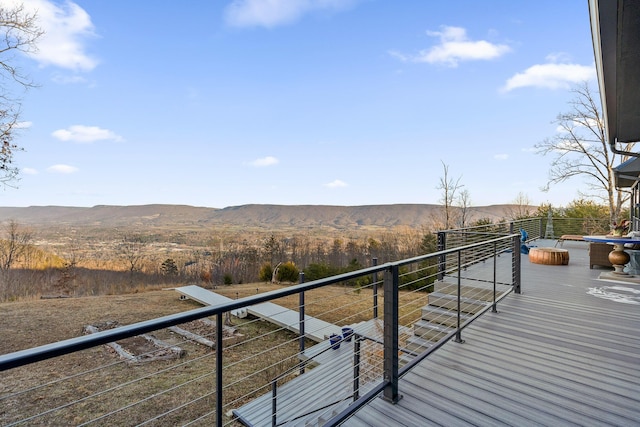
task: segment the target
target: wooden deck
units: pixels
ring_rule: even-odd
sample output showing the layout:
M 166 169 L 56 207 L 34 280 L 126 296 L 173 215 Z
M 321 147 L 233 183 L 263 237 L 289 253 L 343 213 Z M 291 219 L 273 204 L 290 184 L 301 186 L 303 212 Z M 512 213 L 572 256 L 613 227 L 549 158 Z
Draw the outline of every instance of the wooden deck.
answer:
M 559 425 L 618 426 L 640 425 L 640 285 L 598 280 L 601 269 L 589 269 L 586 243 L 566 241 L 563 247 L 571 252 L 568 266 L 554 266 L 533 264 L 522 254 L 522 295 L 511 295 L 498 305 L 498 314 L 486 313 L 463 332 L 464 343 L 449 342 L 401 379 L 399 386 L 402 399 L 395 405 L 376 398 L 342 425 L 349 426 L 499 426 Z M 536 241 L 535 245 L 553 247 L 556 241 Z
M 296 426 L 319 426 L 347 407 L 353 399 L 354 343 L 343 341 L 338 349 L 332 349 L 327 338 L 298 355 L 301 360 L 308 361 L 312 369 L 284 384 L 278 386 L 276 403 L 277 411 L 277 424 Z M 457 275 L 434 284 L 434 292 L 429 295 L 428 306 L 422 307 L 422 319 L 410 327 L 400 326 L 400 336 L 405 338 L 400 364 L 404 364 L 445 335 L 453 330 L 446 319 L 455 323 L 455 317 L 450 314 L 450 305 L 457 302 L 453 297 L 457 291 Z M 361 394 L 369 390 L 382 379 L 383 350 L 380 344 L 384 338 L 384 323 L 382 319 L 372 319 L 351 326 L 356 334 L 366 338 L 361 347 L 360 379 L 359 384 Z M 464 311 L 471 312 L 484 308 L 493 300 L 493 262 L 485 262 L 473 266 L 460 272 L 463 289 Z M 268 392 L 233 411 L 234 416 L 244 425 L 256 427 L 265 427 L 272 424 L 272 409 L 274 402 L 272 393 Z M 511 281 L 511 253 L 505 253 L 496 260 L 498 270 L 504 281 Z M 276 313 L 271 313 L 269 321 L 276 317 Z M 255 305 L 247 308 L 251 314 Z M 508 286 L 497 285 L 504 291 Z M 432 324 L 429 320 L 436 319 L 440 321 Z

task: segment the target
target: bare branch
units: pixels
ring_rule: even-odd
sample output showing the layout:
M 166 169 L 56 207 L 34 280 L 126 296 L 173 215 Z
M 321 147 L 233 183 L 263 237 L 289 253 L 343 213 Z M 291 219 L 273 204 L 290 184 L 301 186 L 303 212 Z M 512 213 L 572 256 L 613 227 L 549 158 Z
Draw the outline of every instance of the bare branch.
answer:
M 454 180 L 455 179 L 449 177 L 449 166 L 442 162 L 443 168 L 443 175 L 440 179 L 439 184 L 436 188 L 441 191 L 442 195 L 440 201 L 443 206 L 443 210 L 444 218 L 443 225 L 445 229 L 450 229 L 455 223 L 455 217 L 457 212 L 455 211 L 453 206 L 457 196 L 458 191 L 464 186 L 460 184 L 461 176 Z
M 628 199 L 628 195 L 616 189 L 613 168 L 626 158 L 610 152 L 605 137 L 604 121 L 598 107 L 597 97 L 592 93 L 589 85 L 585 82 L 571 90 L 575 97 L 569 104 L 571 108 L 568 112 L 559 114 L 554 122 L 558 127 L 559 131 L 554 136 L 534 145 L 539 155 L 553 155 L 548 174 L 548 180 L 543 190 L 548 190 L 551 186 L 576 177 L 584 177 L 586 186 L 590 191 L 590 197 L 601 198 L 607 201 L 612 222 L 618 219 L 624 202 Z M 631 152 L 635 143 L 626 144 L 625 150 Z
M 13 7 L 9 7 L 0 4 L 0 81 L 7 84 L 0 85 L 0 184 L 9 186 L 17 180 L 19 170 L 13 163 L 15 153 L 23 149 L 13 142 L 18 128 L 20 109 L 20 96 L 16 96 L 9 88 L 8 82 L 12 81 L 22 88 L 27 89 L 35 85 L 27 75 L 15 65 L 16 54 L 29 54 L 37 51 L 36 41 L 44 34 L 37 24 L 37 14 L 28 12 L 22 4 Z
M 12 8 L 0 5 L 0 29 L 1 33 L 0 42 L 0 67 L 3 71 L 3 77 L 9 76 L 23 86 L 31 86 L 33 85 L 28 76 L 13 64 L 14 54 L 18 52 L 25 54 L 38 52 L 36 42 L 44 33 L 37 24 L 37 13 L 28 13 L 22 3 Z
M 6 271 L 13 267 L 13 266 L 25 250 L 25 249 L 32 239 L 32 233 L 28 230 L 23 230 L 21 226 L 14 220 L 11 220 L 4 225 L 4 238 L 0 242 L 0 271 Z

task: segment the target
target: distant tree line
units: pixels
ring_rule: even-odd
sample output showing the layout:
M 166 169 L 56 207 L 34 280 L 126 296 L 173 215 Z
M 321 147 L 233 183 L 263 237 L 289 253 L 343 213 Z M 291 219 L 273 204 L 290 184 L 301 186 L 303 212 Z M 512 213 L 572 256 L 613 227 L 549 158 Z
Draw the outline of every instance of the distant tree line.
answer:
M 436 248 L 436 234 L 429 229 L 398 228 L 365 236 L 322 236 L 292 235 L 284 233 L 211 235 L 203 244 L 172 251 L 164 246 L 159 250 L 159 235 L 125 233 L 110 246 L 102 242 L 87 243 L 88 249 L 81 242 L 70 238 L 65 246 L 39 247 L 34 244 L 35 239 L 33 231 L 15 221 L 10 221 L 0 226 L 0 301 L 4 301 L 41 296 L 75 296 L 124 293 L 147 289 L 188 284 L 199 284 L 205 287 L 271 281 L 286 283 L 297 282 L 302 271 L 307 282 L 371 266 L 373 258 L 380 264 L 434 252 Z M 607 231 L 609 214 L 608 207 L 589 200 L 578 199 L 563 207 L 542 205 L 534 212 L 524 211 L 516 206 L 515 216 L 541 217 L 545 221 L 551 211 L 557 235 Z M 486 218 L 473 221 L 470 226 L 484 225 L 491 227 L 494 223 Z M 403 271 L 406 280 L 415 280 L 411 272 Z M 180 244 L 188 243 L 190 238 L 182 236 Z M 363 280 L 353 286 L 365 286 L 367 278 Z M 527 200 L 523 200 L 522 206 L 528 206 Z M 420 267 L 430 269 L 429 264 Z
M 214 283 L 246 283 L 260 281 L 297 282 L 300 271 L 304 272 L 306 280 L 314 280 L 321 277 L 370 266 L 374 257 L 381 263 L 419 255 L 425 251 L 435 251 L 435 237 L 431 232 L 407 228 L 393 233 L 385 232 L 376 237 L 354 238 L 313 239 L 305 237 L 290 237 L 283 234 L 273 233 L 252 245 L 245 242 L 232 242 L 195 253 L 192 261 L 185 266 L 184 273 L 190 279 L 205 277 Z M 431 242 L 431 246 L 425 246 L 425 241 Z

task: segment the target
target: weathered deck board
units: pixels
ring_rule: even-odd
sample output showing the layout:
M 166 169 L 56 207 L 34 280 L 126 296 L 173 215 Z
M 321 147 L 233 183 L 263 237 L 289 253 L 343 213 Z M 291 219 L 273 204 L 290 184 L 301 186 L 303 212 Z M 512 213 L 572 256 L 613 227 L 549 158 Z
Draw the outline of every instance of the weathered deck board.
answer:
M 236 317 L 243 318 L 249 314 L 259 317 L 295 333 L 299 333 L 299 313 L 276 304 L 270 302 L 266 302 L 230 312 Z M 230 298 L 224 296 L 200 287 L 196 285 L 187 286 L 175 288 L 178 293 L 206 305 L 217 305 L 232 301 Z M 307 315 L 305 315 L 305 336 L 317 342 L 321 342 L 332 333 L 341 334 L 341 328 L 335 325 Z
M 639 425 L 640 407 L 640 298 L 632 299 L 640 290 L 640 285 L 597 281 L 600 270 L 589 270 L 586 245 L 580 241 L 564 246 L 571 251 L 569 266 L 551 266 L 530 264 L 526 255 L 522 256 L 522 294 L 510 296 L 498 305 L 498 314 L 486 313 L 463 332 L 464 344 L 449 342 L 401 379 L 400 392 L 404 397 L 395 406 L 376 398 L 343 425 L 349 426 L 378 426 L 389 425 L 379 414 L 397 420 L 398 425 L 496 426 L 501 425 Z M 630 295 L 623 303 L 594 296 L 588 292 L 595 287 L 608 287 L 613 292 L 625 292 Z M 537 242 L 538 245 L 553 246 L 553 242 Z
M 299 357 L 303 360 L 310 360 L 314 368 L 278 388 L 278 417 L 280 421 L 290 419 L 323 406 L 350 395 L 353 391 L 353 376 L 354 340 L 341 342 L 340 347 L 336 349 L 331 349 L 328 339 L 308 349 Z M 246 425 L 261 426 L 270 426 L 272 394 L 268 392 L 234 411 L 235 416 L 242 420 Z M 382 320 L 372 320 L 353 325 L 354 333 L 382 340 Z M 333 407 L 322 410 L 287 425 L 303 425 L 310 420 L 315 421 L 320 418 L 329 419 L 332 413 L 343 409 L 348 403 L 344 402 Z M 363 385 L 362 392 L 369 389 L 367 385 Z
M 247 307 L 247 312 L 252 315 L 262 318 L 280 326 L 295 333 L 299 333 L 300 329 L 299 318 L 299 312 L 285 308 L 276 304 L 269 302 L 263 303 Z M 341 328 L 331 323 L 306 315 L 305 316 L 305 336 L 317 342 L 322 342 L 333 333 L 337 334 L 341 334 Z
M 342 410 L 349 404 L 344 401 L 329 408 L 321 409 L 344 398 L 352 392 L 352 374 L 351 367 L 339 364 L 324 363 L 278 388 L 277 403 L 278 423 L 287 420 L 291 420 L 305 413 L 312 413 L 297 420 L 287 423 L 287 425 L 304 425 L 308 422 L 313 422 L 317 425 L 318 418 L 329 419 L 334 412 Z M 269 392 L 238 409 L 233 411 L 235 416 L 247 425 L 260 426 L 271 426 L 271 410 L 272 394 Z M 299 386 L 300 382 L 304 383 L 304 387 Z M 363 392 L 369 389 L 363 386 Z
M 194 300 L 204 305 L 209 305 L 213 306 L 233 301 L 229 298 L 208 290 L 196 285 L 187 285 L 189 286 L 178 287 L 174 289 L 183 296 Z M 234 310 L 230 313 L 235 316 L 241 318 L 246 317 L 246 309 L 241 309 L 239 310 Z

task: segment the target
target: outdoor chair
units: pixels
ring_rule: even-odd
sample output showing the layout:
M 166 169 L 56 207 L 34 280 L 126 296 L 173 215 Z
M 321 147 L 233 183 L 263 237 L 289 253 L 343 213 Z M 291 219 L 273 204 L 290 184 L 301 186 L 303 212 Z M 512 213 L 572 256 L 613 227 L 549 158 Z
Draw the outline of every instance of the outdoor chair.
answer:
M 611 267 L 613 266 L 608 257 L 612 249 L 611 245 L 604 243 L 591 242 L 589 245 L 589 263 L 590 269 L 593 269 L 593 266 L 596 265 L 604 267 Z

